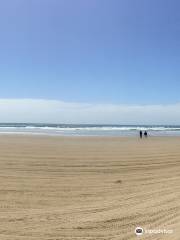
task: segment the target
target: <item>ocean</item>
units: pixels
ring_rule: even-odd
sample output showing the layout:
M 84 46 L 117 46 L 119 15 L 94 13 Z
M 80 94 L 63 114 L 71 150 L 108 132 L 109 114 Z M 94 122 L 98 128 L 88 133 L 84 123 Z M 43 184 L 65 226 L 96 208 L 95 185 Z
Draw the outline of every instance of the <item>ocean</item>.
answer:
M 0 123 L 0 134 L 28 134 L 49 135 L 72 136 L 138 136 L 140 130 L 144 131 L 148 131 L 148 136 L 180 136 L 180 125 L 123 125 L 103 125 L 81 124 L 46 124 L 24 123 Z

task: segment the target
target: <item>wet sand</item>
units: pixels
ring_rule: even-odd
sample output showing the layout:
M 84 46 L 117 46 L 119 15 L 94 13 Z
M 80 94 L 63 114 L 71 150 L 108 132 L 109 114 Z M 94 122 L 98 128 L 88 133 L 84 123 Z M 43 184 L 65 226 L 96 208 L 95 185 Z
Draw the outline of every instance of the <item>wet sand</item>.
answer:
M 140 226 L 146 229 L 160 229 L 173 230 L 173 234 L 145 234 L 137 239 L 149 239 L 158 240 L 162 239 L 175 240 L 180 240 L 180 138 L 176 137 L 152 138 L 142 140 L 134 138 L 68 137 L 12 136 L 8 135 L 0 135 L 0 240 L 96 240 L 133 240 L 138 238 L 134 232 L 135 227 Z

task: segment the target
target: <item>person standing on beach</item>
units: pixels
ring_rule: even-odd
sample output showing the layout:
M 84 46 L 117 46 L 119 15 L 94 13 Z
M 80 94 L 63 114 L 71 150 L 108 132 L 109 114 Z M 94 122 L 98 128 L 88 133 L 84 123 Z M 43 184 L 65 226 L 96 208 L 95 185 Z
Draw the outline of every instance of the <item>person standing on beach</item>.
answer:
M 140 138 L 142 138 L 142 134 L 143 134 L 141 130 L 140 129 L 139 136 L 140 134 Z
M 147 135 L 147 131 L 146 132 L 145 130 L 144 135 L 147 139 L 148 133 Z

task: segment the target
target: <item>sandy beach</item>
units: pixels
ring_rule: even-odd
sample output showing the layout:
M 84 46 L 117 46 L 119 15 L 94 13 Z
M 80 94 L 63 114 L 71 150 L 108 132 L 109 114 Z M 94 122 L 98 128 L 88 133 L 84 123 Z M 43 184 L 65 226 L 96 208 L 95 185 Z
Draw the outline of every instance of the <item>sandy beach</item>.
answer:
M 73 239 L 80 240 L 131 240 L 138 239 L 133 230 L 138 226 L 147 229 L 160 229 L 173 230 L 172 234 L 145 234 L 139 239 L 157 239 L 180 240 L 180 138 L 175 137 L 152 138 L 141 140 L 134 137 L 128 138 L 122 137 L 116 138 L 104 137 L 62 137 L 6 135 L 0 135 L 0 240 L 69 240 Z

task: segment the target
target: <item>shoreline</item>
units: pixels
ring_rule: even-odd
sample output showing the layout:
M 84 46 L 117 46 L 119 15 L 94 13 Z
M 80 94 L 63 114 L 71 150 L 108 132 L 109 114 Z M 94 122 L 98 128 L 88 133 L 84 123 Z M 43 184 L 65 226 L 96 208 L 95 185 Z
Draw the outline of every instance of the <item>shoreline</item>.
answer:
M 3 136 L 14 136 L 35 137 L 45 137 L 66 138 L 91 138 L 89 139 L 96 138 L 107 138 L 112 139 L 110 138 L 123 139 L 138 139 L 142 141 L 144 140 L 155 139 L 160 138 L 158 139 L 171 138 L 180 138 L 180 135 L 150 135 L 146 138 L 145 139 L 144 135 L 142 139 L 140 139 L 138 132 L 137 135 L 77 135 L 79 134 L 75 135 L 55 134 L 44 133 L 40 133 L 22 132 L 0 132 L 0 137 Z
M 79 124 L 47 124 L 41 123 L 43 124 L 31 123 L 0 123 L 0 134 L 10 134 L 27 135 L 25 134 L 34 135 L 40 135 L 55 136 L 53 135 L 62 136 L 89 136 L 87 137 L 95 136 L 99 137 L 100 136 L 104 137 L 108 136 L 113 137 L 139 137 L 139 131 L 147 131 L 149 136 L 156 136 L 160 137 L 167 136 L 180 136 L 180 125 L 113 125 Z

